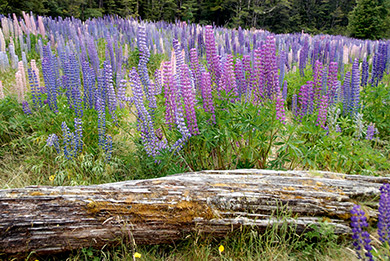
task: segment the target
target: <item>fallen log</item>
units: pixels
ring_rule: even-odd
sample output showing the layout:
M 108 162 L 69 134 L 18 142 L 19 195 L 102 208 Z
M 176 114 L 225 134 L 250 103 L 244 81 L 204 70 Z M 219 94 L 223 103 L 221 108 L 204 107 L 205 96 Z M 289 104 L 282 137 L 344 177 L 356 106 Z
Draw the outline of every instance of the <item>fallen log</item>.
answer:
M 0 253 L 10 254 L 34 252 L 38 254 L 52 254 L 90 246 L 99 248 L 120 238 L 129 237 L 137 244 L 152 244 L 169 243 L 182 238 L 194 231 L 218 237 L 242 226 L 251 226 L 261 229 L 276 223 L 287 222 L 295 225 L 298 231 L 303 231 L 309 224 L 317 224 L 323 220 L 334 226 L 335 233 L 350 233 L 349 223 L 350 211 L 355 203 L 367 202 L 369 216 L 376 216 L 376 209 L 381 183 L 390 183 L 390 178 L 349 175 L 325 172 L 251 170 L 208 171 L 180 174 L 151 180 L 137 180 L 90 186 L 60 187 L 34 186 L 18 189 L 0 190 Z M 282 218 L 274 213 L 282 207 L 289 212 L 288 218 Z

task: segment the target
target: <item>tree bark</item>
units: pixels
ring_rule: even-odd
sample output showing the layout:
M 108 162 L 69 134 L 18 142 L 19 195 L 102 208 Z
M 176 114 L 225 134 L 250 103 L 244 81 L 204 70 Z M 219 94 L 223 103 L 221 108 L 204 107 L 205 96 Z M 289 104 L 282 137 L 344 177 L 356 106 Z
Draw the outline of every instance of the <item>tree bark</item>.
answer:
M 33 186 L 17 189 L 0 190 L 0 252 L 10 254 L 35 252 L 39 254 L 52 254 L 92 246 L 98 248 L 122 238 L 129 237 L 137 244 L 152 244 L 169 243 L 183 238 L 194 231 L 218 237 L 243 226 L 250 226 L 261 230 L 275 223 L 288 222 L 296 226 L 297 231 L 303 231 L 311 224 L 317 224 L 324 219 L 335 228 L 335 233 L 350 233 L 349 223 L 350 211 L 355 203 L 366 202 L 368 216 L 377 216 L 377 203 L 381 184 L 390 182 L 390 178 L 349 175 L 326 172 L 252 170 L 208 171 L 181 174 L 150 180 L 136 180 L 99 185 L 66 187 Z M 277 214 L 281 209 L 289 213 L 283 216 Z

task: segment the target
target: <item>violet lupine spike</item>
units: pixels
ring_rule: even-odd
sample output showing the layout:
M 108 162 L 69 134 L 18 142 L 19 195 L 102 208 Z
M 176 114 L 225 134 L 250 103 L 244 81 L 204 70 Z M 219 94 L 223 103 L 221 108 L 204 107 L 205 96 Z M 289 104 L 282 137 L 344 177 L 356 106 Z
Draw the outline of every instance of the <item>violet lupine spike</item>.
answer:
M 379 202 L 379 206 L 378 211 L 379 211 L 378 218 L 378 232 L 380 239 L 381 243 L 385 243 L 387 242 L 390 246 L 390 184 L 383 184 L 380 189 L 381 194 Z
M 345 76 L 344 78 L 344 82 L 342 86 L 343 104 L 343 115 L 345 116 L 346 114 L 351 112 L 351 72 L 348 71 Z
M 301 77 L 304 77 L 304 69 L 305 71 L 308 55 L 308 51 L 309 47 L 307 39 L 300 51 L 299 58 L 299 70 Z
M 375 124 L 374 123 L 370 123 L 367 127 L 366 138 L 366 140 L 372 140 L 374 139 L 374 135 L 379 132 L 377 130 L 375 127 Z
M 283 84 L 282 97 L 285 101 L 287 99 L 288 89 L 288 84 L 286 79 Z
M 338 68 L 338 64 L 335 62 L 331 62 L 329 66 L 328 72 L 328 76 L 327 85 L 328 86 L 327 90 L 327 94 L 329 98 L 329 104 L 332 105 L 336 102 L 337 98 L 338 81 L 337 78 Z
M 107 92 L 107 97 L 106 103 L 108 106 L 109 112 L 114 122 L 118 121 L 117 120 L 117 117 L 115 111 L 117 107 L 117 103 L 115 91 L 113 85 L 113 79 L 111 66 L 108 62 L 107 64 L 106 62 L 104 70 L 105 76 L 104 74 L 105 81 L 105 85 Z
M 277 62 L 276 55 L 276 49 L 274 36 L 270 35 L 272 36 L 267 36 L 266 42 L 265 59 L 265 65 L 266 81 L 265 88 L 267 95 L 269 99 L 275 99 L 280 92 L 279 79 Z
M 53 145 L 57 153 L 60 153 L 61 151 L 60 147 L 59 142 L 58 136 L 55 134 L 50 134 L 48 137 L 46 142 L 47 146 L 52 147 Z
M 203 107 L 205 111 L 211 114 L 211 119 L 212 123 L 215 123 L 215 112 L 213 99 L 212 94 L 211 77 L 209 72 L 205 71 L 203 73 L 202 71 L 201 84 L 200 82 L 201 88 L 201 93 L 203 100 Z
M 84 103 L 86 107 L 90 109 L 94 108 L 96 98 L 95 95 L 95 84 L 96 82 L 94 73 L 94 69 L 90 67 L 88 62 L 84 61 L 82 65 L 83 80 L 84 98 Z
M 327 119 L 328 105 L 328 99 L 327 95 L 323 95 L 318 105 L 318 109 L 317 126 L 321 126 L 324 130 L 325 128 L 325 124 Z
M 297 94 L 293 94 L 292 99 L 292 101 L 291 110 L 295 118 L 299 117 L 298 116 L 298 109 L 297 102 L 298 98 Z
M 286 124 L 285 110 L 284 107 L 284 100 L 280 94 L 279 94 L 276 99 L 276 119 L 279 120 L 282 124 Z
M 165 121 L 169 128 L 170 129 L 174 126 L 175 122 L 175 111 L 177 106 L 176 105 L 176 87 L 174 78 L 172 74 L 170 62 L 164 62 L 163 67 L 164 90 L 165 106 Z
M 155 94 L 157 95 L 161 94 L 162 90 L 162 77 L 161 70 L 157 69 L 156 70 L 154 75 L 155 77 Z
M 253 69 L 250 80 L 252 89 L 253 91 L 253 101 L 256 105 L 257 104 L 263 100 L 265 84 L 264 85 L 266 75 L 265 74 L 265 47 L 264 45 L 262 49 L 256 49 L 254 52 L 254 57 L 255 55 Z
M 200 80 L 200 72 L 198 56 L 197 52 L 198 51 L 194 48 L 190 50 L 190 60 L 191 68 L 195 81 L 195 89 L 198 90 L 199 90 Z
M 361 86 L 367 86 L 369 74 L 369 65 L 367 61 L 363 61 L 362 66 L 361 84 Z
M 316 62 L 315 60 L 314 68 L 313 73 L 314 71 L 314 91 L 313 89 L 314 95 L 314 104 L 318 104 L 320 101 L 322 94 L 322 89 L 323 71 L 323 67 L 322 63 L 318 60 Z
M 233 69 L 233 57 L 232 55 L 228 55 L 226 61 L 223 66 L 223 70 L 221 79 L 220 80 L 219 88 L 221 88 L 225 91 L 226 95 L 230 95 L 234 97 L 233 99 L 236 99 L 239 95 L 236 80 Z
M 32 112 L 29 105 L 27 101 L 23 101 L 22 104 L 22 108 L 24 113 L 28 115 L 31 115 L 32 113 Z
M 57 98 L 58 92 L 55 74 L 53 71 L 53 64 L 52 64 L 50 59 L 46 57 L 44 57 L 42 61 L 42 72 L 47 92 L 48 96 L 47 101 L 48 99 L 49 108 L 56 113 L 58 112 L 57 103 Z
M 235 71 L 237 88 L 240 99 L 245 93 L 246 95 L 247 86 L 246 77 L 245 79 L 245 74 L 243 66 L 241 59 L 237 58 L 235 66 Z
M 351 85 L 351 90 L 350 109 L 351 117 L 354 117 L 358 111 L 359 107 L 360 99 L 360 75 L 359 64 L 359 60 L 356 58 L 352 66 Z
M 359 205 L 355 205 L 351 211 L 352 216 L 351 219 L 351 225 L 353 234 L 352 237 L 354 246 L 359 259 L 363 258 L 363 253 L 370 261 L 374 260 L 372 255 L 370 251 L 372 250 L 372 246 L 370 245 L 371 241 L 370 237 L 367 231 L 363 231 L 364 227 L 368 227 L 367 219 L 364 212 Z
M 30 88 L 32 97 L 33 105 L 34 108 L 42 107 L 42 101 L 39 89 L 39 85 L 37 83 L 37 78 L 34 71 L 30 68 L 28 68 L 28 75 Z
M 300 89 L 298 101 L 299 105 L 298 115 L 299 114 L 301 119 L 306 115 L 309 113 L 310 99 L 311 90 L 309 89 L 313 86 L 309 84 L 304 84 L 306 85 L 302 85 Z
M 166 147 L 166 143 L 164 139 L 164 141 L 160 141 L 156 136 L 154 128 L 154 124 L 153 120 L 151 116 L 147 110 L 144 104 L 143 96 L 144 96 L 139 75 L 134 67 L 129 76 L 132 87 L 134 98 L 134 103 L 137 110 L 137 114 L 138 128 L 141 134 L 141 139 L 145 149 L 148 155 L 154 157 L 158 154 L 160 150 Z
M 150 82 L 150 81 L 148 73 L 147 64 L 149 62 L 150 54 L 147 44 L 146 34 L 146 30 L 145 26 L 140 26 L 138 29 L 138 33 L 137 35 L 138 39 L 139 59 L 138 69 L 140 78 L 143 85 L 143 89 L 146 94 L 148 94 L 148 90 Z
M 185 64 L 181 66 L 181 76 L 180 74 L 182 88 L 182 92 L 184 105 L 188 128 L 192 136 L 193 136 L 199 133 L 195 111 L 195 95 L 192 89 L 191 83 L 189 77 L 189 70 L 188 66 Z
M 211 72 L 212 77 L 213 81 L 218 82 L 220 78 L 220 63 L 219 58 L 217 54 L 217 52 L 214 33 L 213 27 L 211 25 L 207 25 L 205 28 L 205 39 L 206 55 L 207 63 Z

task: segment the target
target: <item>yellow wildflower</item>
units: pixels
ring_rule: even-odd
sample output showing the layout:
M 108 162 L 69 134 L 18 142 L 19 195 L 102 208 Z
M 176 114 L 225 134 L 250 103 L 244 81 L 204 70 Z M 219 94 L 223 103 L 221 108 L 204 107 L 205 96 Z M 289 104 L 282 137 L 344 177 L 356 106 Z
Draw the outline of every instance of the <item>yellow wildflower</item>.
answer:
M 54 181 L 55 177 L 56 176 L 52 175 L 50 177 L 49 175 L 49 180 L 52 181 Z
M 134 253 L 134 258 L 141 258 L 141 254 L 137 252 Z
M 219 248 L 218 248 L 220 253 L 222 253 L 224 250 L 224 246 L 222 245 L 220 245 Z

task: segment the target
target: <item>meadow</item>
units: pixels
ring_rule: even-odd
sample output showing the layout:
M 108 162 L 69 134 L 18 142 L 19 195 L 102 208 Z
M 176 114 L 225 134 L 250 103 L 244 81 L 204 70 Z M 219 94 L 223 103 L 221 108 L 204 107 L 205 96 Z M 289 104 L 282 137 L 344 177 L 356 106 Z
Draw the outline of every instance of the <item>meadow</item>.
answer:
M 286 170 L 324 170 L 350 174 L 386 176 L 390 173 L 390 41 L 359 40 L 340 36 L 297 34 L 275 34 L 262 30 L 231 29 L 183 23 L 150 22 L 111 16 L 83 21 L 72 18 L 63 19 L 24 14 L 23 17 L 1 16 L 0 45 L 0 181 L 2 189 L 35 185 L 89 185 L 135 179 L 145 179 L 198 170 L 252 168 Z M 135 252 L 141 253 L 141 260 L 333 260 L 345 259 L 352 260 L 358 257 L 353 249 L 356 242 L 365 248 L 367 243 L 355 239 L 338 237 L 325 225 L 305 236 L 273 228 L 263 234 L 250 230 L 232 234 L 220 241 L 195 235 L 176 245 L 150 246 L 130 246 L 124 243 L 118 246 L 100 250 L 84 249 L 64 257 L 49 257 L 55 259 L 84 260 L 133 260 Z M 375 223 L 371 228 L 374 248 L 370 252 L 379 260 L 384 259 L 389 250 L 389 235 L 377 234 Z M 383 187 L 382 211 L 387 211 L 389 189 Z M 360 226 L 365 221 L 357 207 L 351 211 Z M 222 244 L 225 250 L 217 249 Z

